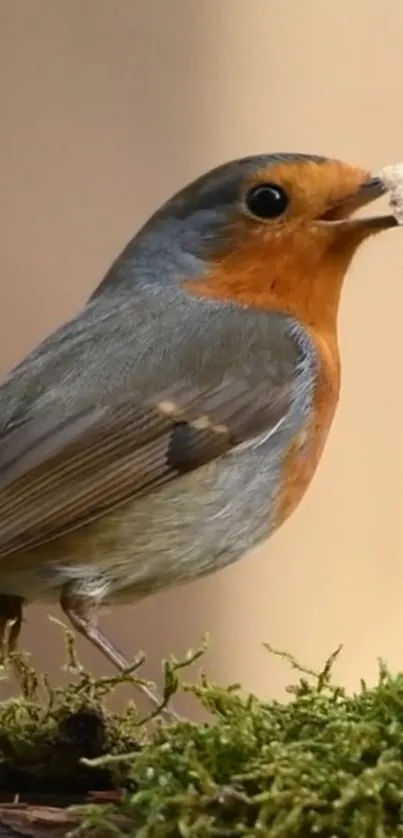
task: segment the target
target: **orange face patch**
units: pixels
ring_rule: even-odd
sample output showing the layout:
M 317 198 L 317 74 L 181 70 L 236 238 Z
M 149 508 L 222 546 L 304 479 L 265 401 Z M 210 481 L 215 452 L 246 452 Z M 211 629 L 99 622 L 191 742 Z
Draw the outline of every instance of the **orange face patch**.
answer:
M 295 163 L 279 163 L 255 174 L 244 183 L 244 194 L 254 185 L 265 182 L 276 183 L 285 189 L 291 200 L 284 216 L 274 221 L 260 221 L 242 210 L 241 195 L 239 206 L 234 208 L 234 216 L 228 223 L 225 248 L 211 253 L 211 271 L 204 279 L 184 282 L 184 289 L 191 294 L 232 301 L 268 310 L 276 310 L 291 314 L 304 323 L 315 327 L 321 324 L 331 329 L 335 323 L 343 279 L 355 250 L 367 233 L 356 228 L 349 233 L 334 226 L 314 223 L 333 205 L 354 194 L 368 177 L 368 172 L 335 161 L 321 163 L 296 161 Z

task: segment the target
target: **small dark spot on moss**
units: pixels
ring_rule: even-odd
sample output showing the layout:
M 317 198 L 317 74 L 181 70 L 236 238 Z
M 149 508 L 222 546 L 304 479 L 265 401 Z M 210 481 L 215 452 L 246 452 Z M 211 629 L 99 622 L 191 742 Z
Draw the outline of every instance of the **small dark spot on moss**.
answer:
M 105 750 L 107 743 L 107 735 L 105 719 L 102 713 L 98 711 L 86 709 L 80 709 L 70 713 L 64 718 L 60 720 L 58 733 L 60 745 L 67 748 L 69 745 L 78 746 L 86 750 L 88 756 L 98 756 Z

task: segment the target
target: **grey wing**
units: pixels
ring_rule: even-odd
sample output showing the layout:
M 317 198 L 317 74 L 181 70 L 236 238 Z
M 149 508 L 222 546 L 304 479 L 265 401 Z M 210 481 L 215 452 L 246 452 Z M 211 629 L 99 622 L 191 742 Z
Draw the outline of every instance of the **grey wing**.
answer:
M 249 380 L 227 377 L 216 388 L 206 389 L 178 385 L 152 399 L 144 400 L 129 399 L 83 408 L 68 415 L 53 404 L 10 427 L 0 438 L 0 559 L 13 553 L 37 547 L 106 514 L 115 507 L 154 491 L 163 485 L 227 453 L 243 443 L 273 431 L 287 417 L 291 396 L 291 382 L 257 384 Z

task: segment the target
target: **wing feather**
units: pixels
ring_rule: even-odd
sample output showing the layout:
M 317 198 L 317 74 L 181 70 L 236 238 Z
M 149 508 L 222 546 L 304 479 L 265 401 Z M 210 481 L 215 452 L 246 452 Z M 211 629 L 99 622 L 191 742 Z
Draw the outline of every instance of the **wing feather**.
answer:
M 287 414 L 291 397 L 289 385 L 257 384 L 246 379 L 225 379 L 214 389 L 202 390 L 182 384 L 143 404 L 133 398 L 117 404 L 87 405 L 69 416 L 61 413 L 55 407 L 43 409 L 26 421 L 8 429 L 0 439 L 0 559 L 12 553 L 35 548 L 108 513 L 115 507 L 141 497 L 229 452 L 241 444 L 271 432 Z

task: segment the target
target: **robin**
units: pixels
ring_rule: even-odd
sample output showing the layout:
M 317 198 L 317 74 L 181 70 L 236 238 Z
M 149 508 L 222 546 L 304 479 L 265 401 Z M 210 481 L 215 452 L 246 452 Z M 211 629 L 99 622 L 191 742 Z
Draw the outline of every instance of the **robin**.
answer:
M 339 400 L 340 374 L 337 323 L 341 287 L 353 255 L 363 240 L 397 224 L 395 216 L 355 217 L 353 213 L 386 191 L 382 180 L 357 167 L 316 155 L 281 153 L 247 157 L 220 166 L 183 189 L 154 214 L 123 251 L 81 311 L 48 337 L 6 377 L 0 389 L 0 638 L 4 645 L 6 624 L 13 621 L 7 642 L 15 649 L 25 603 L 58 601 L 74 627 L 121 670 L 131 664 L 100 630 L 95 620 L 99 603 L 134 602 L 161 589 L 201 577 L 233 563 L 272 534 L 298 505 L 317 468 Z

